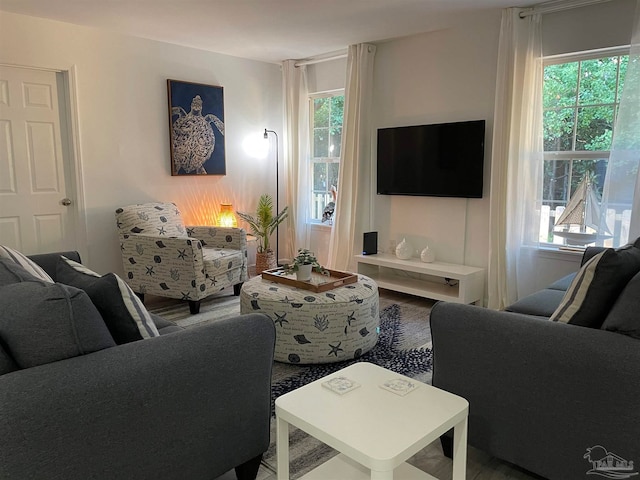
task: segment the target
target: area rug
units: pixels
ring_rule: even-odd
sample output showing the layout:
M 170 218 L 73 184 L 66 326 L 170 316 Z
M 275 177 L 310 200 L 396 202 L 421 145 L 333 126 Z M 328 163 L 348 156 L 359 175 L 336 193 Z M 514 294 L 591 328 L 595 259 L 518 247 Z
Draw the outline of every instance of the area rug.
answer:
M 427 383 L 431 382 L 432 352 L 429 347 L 430 339 L 428 321 L 424 318 L 403 323 L 401 306 L 395 304 L 381 310 L 380 334 L 378 343 L 372 350 L 356 360 L 331 364 L 296 366 L 275 363 L 272 384 L 272 399 L 346 367 L 356 362 L 365 361 L 373 363 L 393 371 Z M 336 455 L 336 451 L 298 429 L 290 427 L 290 478 L 294 480 Z M 275 434 L 275 422 L 272 418 L 271 427 L 271 444 L 263 459 L 263 466 L 269 470 L 275 472 L 276 463 Z

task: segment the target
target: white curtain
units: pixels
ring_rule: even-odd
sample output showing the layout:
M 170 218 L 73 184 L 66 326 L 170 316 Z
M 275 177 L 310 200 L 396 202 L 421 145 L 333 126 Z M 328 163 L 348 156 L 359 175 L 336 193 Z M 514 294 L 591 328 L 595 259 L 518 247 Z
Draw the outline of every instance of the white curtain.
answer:
M 640 172 L 638 166 L 640 159 L 640 1 L 637 1 L 634 28 L 628 66 L 617 116 L 611 150 L 603 192 L 601 230 L 605 230 L 604 223 L 615 234 L 610 246 L 618 246 L 633 241 L 640 236 Z
M 328 255 L 328 267 L 340 270 L 348 270 L 353 263 L 354 247 L 354 239 L 362 238 L 362 234 L 370 225 L 370 205 L 369 198 L 371 171 L 371 124 L 370 115 L 373 80 L 373 66 L 376 47 L 368 43 L 349 46 L 348 52 L 340 167 L 338 183 L 338 192 Z
M 499 45 L 495 108 L 492 145 L 490 215 L 490 245 L 488 275 L 488 308 L 502 309 L 522 296 L 535 290 L 535 258 L 540 220 L 541 181 L 542 167 L 542 71 L 541 22 L 540 14 L 521 18 L 517 7 L 503 10 Z
M 283 77 L 284 119 L 285 123 L 284 142 L 285 203 L 289 208 L 289 218 L 286 224 L 285 252 L 286 258 L 293 258 L 298 248 L 309 248 L 309 231 L 307 222 L 310 217 L 309 209 L 310 175 L 309 168 L 310 162 L 309 141 L 309 113 L 308 90 L 306 66 L 295 67 L 295 60 L 285 60 L 282 65 Z M 280 256 L 284 258 L 281 250 Z

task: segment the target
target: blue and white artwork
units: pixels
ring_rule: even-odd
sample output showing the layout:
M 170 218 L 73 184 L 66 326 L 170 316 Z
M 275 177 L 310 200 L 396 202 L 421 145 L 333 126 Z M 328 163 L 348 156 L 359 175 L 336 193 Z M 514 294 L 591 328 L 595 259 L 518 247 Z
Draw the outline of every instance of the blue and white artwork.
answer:
M 172 176 L 187 175 L 226 175 L 225 152 L 225 141 L 223 87 L 172 80 L 168 80 L 169 115 L 171 155 L 171 172 Z

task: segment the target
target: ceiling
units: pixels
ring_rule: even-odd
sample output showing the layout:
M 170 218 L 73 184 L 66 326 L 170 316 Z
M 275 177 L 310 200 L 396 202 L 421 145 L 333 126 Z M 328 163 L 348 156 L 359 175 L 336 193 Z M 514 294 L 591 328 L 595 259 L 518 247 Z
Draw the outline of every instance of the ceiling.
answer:
M 304 59 L 344 49 L 350 44 L 378 41 L 446 28 L 462 13 L 470 13 L 516 5 L 530 5 L 535 2 L 524 0 L 0 0 L 0 10 L 87 26 L 104 28 L 135 36 L 251 59 L 277 63 L 285 59 Z

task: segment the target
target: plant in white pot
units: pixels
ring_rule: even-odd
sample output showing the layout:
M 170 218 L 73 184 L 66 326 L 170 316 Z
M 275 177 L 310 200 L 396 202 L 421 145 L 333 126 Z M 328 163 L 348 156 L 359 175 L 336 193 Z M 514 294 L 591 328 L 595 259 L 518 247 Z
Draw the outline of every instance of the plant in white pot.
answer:
M 284 272 L 290 274 L 295 272 L 298 280 L 302 281 L 306 281 L 310 280 L 312 271 L 315 271 L 326 275 L 330 272 L 320 265 L 314 253 L 307 249 L 298 249 L 298 253 L 291 264 L 285 265 Z
M 278 225 L 284 221 L 288 215 L 288 206 L 274 216 L 273 211 L 273 201 L 271 195 L 265 194 L 260 196 L 255 216 L 250 214 L 237 211 L 237 215 L 249 224 L 252 233 L 257 239 L 258 244 L 256 258 L 256 274 L 260 274 L 265 270 L 277 267 L 277 260 L 273 251 L 270 247 L 270 237 L 276 229 Z

